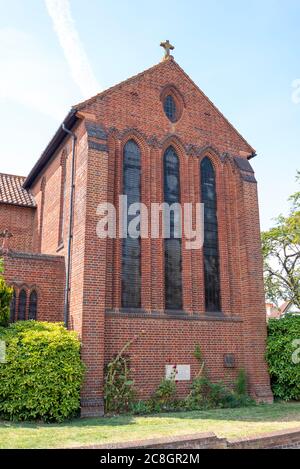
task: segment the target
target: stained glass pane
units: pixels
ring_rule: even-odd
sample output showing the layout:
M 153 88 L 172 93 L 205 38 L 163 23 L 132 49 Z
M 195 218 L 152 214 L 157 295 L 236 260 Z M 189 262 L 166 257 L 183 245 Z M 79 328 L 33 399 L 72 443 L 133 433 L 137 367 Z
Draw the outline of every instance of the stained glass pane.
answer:
M 210 160 L 206 156 L 201 163 L 201 183 L 202 203 L 204 203 L 204 269 L 205 291 L 205 306 L 207 312 L 217 312 L 221 310 L 220 299 L 220 286 L 218 240 L 217 206 L 216 201 L 216 195 L 215 172 Z
M 36 291 L 35 290 L 31 292 L 29 300 L 29 310 L 28 319 L 36 320 L 37 316 L 37 300 L 38 300 Z
M 177 113 L 175 101 L 172 95 L 169 95 L 165 98 L 164 103 L 164 110 L 166 115 L 171 122 L 175 122 L 176 120 Z
M 165 252 L 165 308 L 171 310 L 182 310 L 182 258 L 181 239 L 174 236 L 175 230 L 175 218 L 171 211 L 170 224 L 170 238 L 164 240 Z M 180 185 L 179 162 L 177 155 L 173 148 L 169 147 L 166 151 L 164 157 L 164 200 L 166 204 L 180 203 Z
M 122 239 L 122 307 L 141 308 L 141 245 L 140 238 L 133 238 L 129 236 L 128 229 L 129 222 L 137 215 L 127 215 L 127 238 Z M 128 206 L 133 203 L 140 202 L 141 176 L 141 160 L 139 147 L 132 139 L 125 144 L 123 159 L 123 194 L 127 196 L 127 200 Z
M 25 290 L 21 290 L 19 294 L 18 314 L 18 320 L 25 320 L 26 318 L 26 307 L 27 297 L 26 292 Z

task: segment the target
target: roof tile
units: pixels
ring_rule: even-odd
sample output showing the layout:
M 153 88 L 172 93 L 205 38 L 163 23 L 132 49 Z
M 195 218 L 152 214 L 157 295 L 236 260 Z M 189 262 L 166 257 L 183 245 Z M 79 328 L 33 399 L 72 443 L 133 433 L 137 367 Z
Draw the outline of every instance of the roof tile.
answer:
M 25 177 L 11 175 L 0 173 L 0 203 L 4 203 L 22 206 L 35 207 L 36 205 L 35 201 L 33 197 L 27 190 L 23 188 L 23 184 L 25 180 Z

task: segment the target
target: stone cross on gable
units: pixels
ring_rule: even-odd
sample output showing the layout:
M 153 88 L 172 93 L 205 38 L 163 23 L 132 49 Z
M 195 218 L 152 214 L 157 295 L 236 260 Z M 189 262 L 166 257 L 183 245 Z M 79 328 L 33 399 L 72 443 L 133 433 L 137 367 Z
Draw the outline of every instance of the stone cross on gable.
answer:
M 173 51 L 175 47 L 174 46 L 170 44 L 169 40 L 164 41 L 166 42 L 162 42 L 161 41 L 160 46 L 164 48 L 165 52 L 164 59 L 162 60 L 167 60 L 171 57 L 170 52 L 172 49 Z
M 0 232 L 0 239 L 1 237 L 3 239 L 2 243 L 1 250 L 5 252 L 8 252 L 9 248 L 9 239 L 13 236 L 11 232 L 7 229 L 6 229 Z

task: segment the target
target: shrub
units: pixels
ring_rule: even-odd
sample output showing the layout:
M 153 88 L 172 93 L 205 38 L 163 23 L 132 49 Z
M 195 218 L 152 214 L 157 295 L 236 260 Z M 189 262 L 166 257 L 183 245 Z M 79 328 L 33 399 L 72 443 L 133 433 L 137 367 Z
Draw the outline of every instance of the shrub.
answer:
M 134 388 L 134 381 L 131 377 L 130 362 L 130 358 L 126 352 L 145 332 L 143 329 L 139 334 L 135 335 L 131 340 L 127 341 L 118 354 L 107 364 L 105 376 L 104 392 L 105 412 L 110 413 L 115 412 L 119 413 L 129 410 L 134 402 L 135 393 Z
M 11 420 L 33 420 L 38 419 L 48 422 L 60 422 L 73 416 L 79 410 L 80 402 L 80 389 L 83 377 L 84 369 L 80 359 L 80 343 L 75 332 L 67 331 L 62 323 L 53 323 L 30 321 L 19 321 L 6 328 L 0 328 L 0 338 L 6 342 L 6 363 L 0 365 L 0 415 Z
M 122 354 L 116 356 L 107 366 L 104 390 L 105 409 L 107 413 L 117 412 L 118 413 L 128 410 L 134 398 L 135 393 L 133 387 L 135 382 L 130 377 L 130 358 L 126 355 Z
M 10 311 L 10 303 L 12 298 L 13 292 L 13 288 L 9 287 L 5 281 L 5 280 L 2 275 L 3 271 L 3 261 L 4 260 L 0 259 L 0 327 L 7 327 L 9 323 Z
M 153 404 L 151 400 L 146 401 L 138 400 L 140 401 L 132 402 L 130 405 L 130 412 L 134 414 L 135 415 L 146 415 L 155 412 L 155 409 L 153 408 Z
M 299 354 L 296 349 L 300 347 L 300 317 L 294 316 L 290 316 L 277 320 L 272 318 L 268 324 L 268 330 L 267 351 L 266 356 L 269 367 L 272 385 L 272 390 L 275 397 L 285 400 L 300 400 L 300 369 Z
M 176 391 L 176 367 L 175 366 L 169 378 L 163 378 L 160 383 L 153 396 L 152 400 L 159 405 L 162 409 L 167 408 L 171 406 L 173 401 L 175 401 Z
M 215 408 L 220 407 L 224 408 L 229 407 L 242 407 L 251 405 L 255 405 L 255 401 L 250 398 L 247 393 L 247 376 L 245 370 L 241 369 L 234 384 L 234 390 L 231 389 L 222 382 L 212 383 L 206 375 L 204 362 L 200 346 L 197 345 L 194 352 L 195 357 L 199 363 L 200 368 L 198 373 L 192 383 L 190 392 L 185 401 L 185 410 L 200 410 L 210 408 Z
M 238 396 L 246 396 L 247 394 L 247 377 L 246 372 L 244 369 L 240 369 L 238 373 L 237 379 L 236 379 L 234 388 L 235 392 Z
M 208 404 L 207 397 L 208 392 L 207 387 L 209 380 L 204 376 L 197 376 L 193 381 L 191 385 L 191 389 L 189 394 L 185 400 L 185 406 L 186 410 L 195 410 L 200 409 L 207 408 Z

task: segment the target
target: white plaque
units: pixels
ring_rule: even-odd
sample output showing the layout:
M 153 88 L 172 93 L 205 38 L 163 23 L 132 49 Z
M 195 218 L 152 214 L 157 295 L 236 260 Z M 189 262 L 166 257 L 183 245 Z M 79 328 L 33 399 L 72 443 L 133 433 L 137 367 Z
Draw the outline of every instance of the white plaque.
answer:
M 190 365 L 176 365 L 176 373 L 175 377 L 176 381 L 190 381 Z M 166 365 L 165 369 L 166 373 L 166 379 L 171 379 L 169 378 L 173 377 L 175 365 Z

